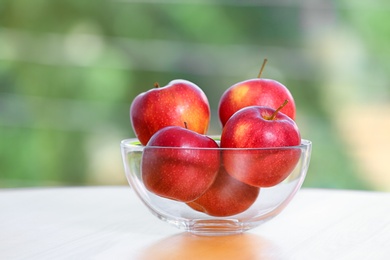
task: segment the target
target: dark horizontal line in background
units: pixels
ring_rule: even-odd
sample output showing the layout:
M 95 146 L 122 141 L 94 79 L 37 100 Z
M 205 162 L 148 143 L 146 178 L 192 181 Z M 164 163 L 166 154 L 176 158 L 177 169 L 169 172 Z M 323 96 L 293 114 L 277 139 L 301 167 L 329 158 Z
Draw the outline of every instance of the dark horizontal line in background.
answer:
M 304 60 L 308 55 L 308 51 L 303 48 L 236 44 L 224 45 L 184 42 L 156 39 L 134 39 L 122 37 L 108 37 L 104 35 L 92 34 L 72 34 L 32 33 L 28 31 L 0 27 L 0 45 L 6 46 L 0 50 L 0 60 L 18 62 L 26 62 L 51 66 L 70 66 L 108 69 L 154 71 L 163 72 L 178 72 L 196 75 L 209 75 L 242 76 L 256 75 L 264 57 L 269 59 L 267 74 L 270 77 L 280 76 L 282 70 L 284 76 L 296 79 L 309 78 L 313 76 L 302 72 L 311 70 Z M 121 55 L 121 59 L 111 60 L 104 59 L 105 51 L 115 51 Z M 296 64 L 300 64 L 301 67 L 297 68 Z M 95 49 L 94 44 L 98 44 Z
M 378 3 L 378 1 L 367 0 L 363 1 L 351 1 L 348 3 L 340 3 L 340 1 L 322 0 L 222 0 L 218 1 L 206 0 L 112 0 L 112 2 L 131 4 L 158 4 L 162 5 L 166 4 L 177 5 L 205 5 L 228 6 L 240 6 L 244 7 L 246 6 L 251 7 L 256 6 L 279 7 L 300 7 L 320 9 L 336 8 L 339 9 L 376 9 L 381 10 L 390 8 L 390 3 Z
M 81 100 L 20 95 L 16 94 L 0 93 L 0 127 L 11 127 L 41 129 L 50 129 L 64 131 L 94 132 L 99 133 L 110 132 L 123 121 L 123 116 L 128 117 L 129 104 L 123 103 L 104 102 Z M 130 124 L 127 119 L 125 123 Z

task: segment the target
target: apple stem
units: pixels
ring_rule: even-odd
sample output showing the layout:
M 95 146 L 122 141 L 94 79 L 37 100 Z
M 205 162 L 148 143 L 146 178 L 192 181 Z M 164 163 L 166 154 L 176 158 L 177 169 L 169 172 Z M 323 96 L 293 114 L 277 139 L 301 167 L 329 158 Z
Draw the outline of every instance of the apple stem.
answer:
M 159 88 L 160 86 L 158 82 L 155 82 L 154 85 L 155 88 Z
M 258 75 L 257 78 L 261 78 L 262 73 L 268 60 L 266 59 L 268 58 L 265 58 L 262 65 Z
M 287 105 L 288 101 L 289 100 L 285 100 L 283 104 L 278 108 L 277 108 L 273 114 L 267 119 L 272 120 L 274 120 L 275 119 L 278 112 L 286 105 Z
M 184 122 L 184 125 L 186 129 L 188 129 L 187 124 L 187 122 Z

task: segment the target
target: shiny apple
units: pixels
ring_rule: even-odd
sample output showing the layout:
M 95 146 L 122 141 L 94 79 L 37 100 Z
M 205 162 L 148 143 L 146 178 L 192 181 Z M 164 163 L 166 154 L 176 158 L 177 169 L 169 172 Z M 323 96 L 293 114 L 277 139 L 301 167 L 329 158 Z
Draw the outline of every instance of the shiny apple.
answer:
M 245 80 L 237 83 L 228 88 L 222 95 L 219 101 L 218 110 L 220 121 L 223 127 L 229 118 L 236 112 L 242 108 L 249 106 L 267 106 L 276 109 L 286 100 L 288 100 L 288 104 L 283 108 L 282 112 L 294 120 L 296 116 L 296 109 L 295 102 L 291 93 L 287 87 L 281 83 L 275 80 L 262 78 L 260 76 L 265 64 L 265 62 L 257 78 Z
M 191 202 L 187 203 L 187 205 L 196 210 L 208 214 L 208 215 L 222 217 L 229 216 L 241 213 L 248 209 L 256 200 L 259 194 L 260 188 L 248 185 L 230 176 L 222 166 L 216 178 L 216 179 L 210 188 L 202 195 L 197 199 Z
M 183 202 L 193 201 L 202 195 L 213 183 L 217 175 L 220 165 L 220 153 L 218 144 L 211 138 L 180 126 L 170 126 L 159 130 L 153 135 L 143 150 L 141 165 L 142 179 L 146 189 L 153 193 L 162 197 Z
M 130 107 L 130 118 L 133 130 L 136 136 L 143 145 L 146 145 L 152 135 L 161 129 L 167 126 L 183 126 L 183 121 L 187 122 L 187 128 L 201 134 L 206 134 L 209 125 L 210 117 L 210 109 L 208 100 L 203 90 L 190 81 L 182 80 L 173 80 L 168 85 L 161 87 L 156 83 L 154 88 L 142 93 L 135 97 Z
M 287 101 L 276 110 L 268 107 L 260 106 L 252 106 L 244 108 L 235 113 L 227 122 L 223 129 L 221 136 L 221 148 L 247 148 L 247 151 L 239 150 L 227 150 L 222 152 L 223 163 L 227 172 L 235 178 L 249 185 L 260 187 L 270 187 L 276 185 L 281 182 L 290 174 L 297 164 L 299 160 L 301 152 L 300 148 L 285 148 L 298 146 L 301 142 L 300 133 L 297 125 L 291 118 L 280 112 Z

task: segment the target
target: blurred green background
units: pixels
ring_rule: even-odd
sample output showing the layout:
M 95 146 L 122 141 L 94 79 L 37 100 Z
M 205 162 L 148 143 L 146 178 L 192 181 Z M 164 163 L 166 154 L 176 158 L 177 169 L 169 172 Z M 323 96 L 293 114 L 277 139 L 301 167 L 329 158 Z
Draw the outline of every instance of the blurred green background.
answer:
M 81 185 L 126 185 L 119 149 L 120 140 L 134 136 L 129 119 L 129 106 L 136 95 L 153 87 L 155 80 L 164 85 L 176 78 L 188 79 L 201 87 L 208 96 L 213 114 L 209 134 L 219 134 L 221 130 L 217 114 L 219 97 L 230 86 L 237 82 L 256 76 L 264 58 L 268 58 L 268 63 L 262 77 L 275 79 L 286 85 L 294 95 L 297 106 L 297 121 L 303 137 L 313 141 L 312 160 L 304 187 L 317 187 L 390 191 L 389 153 L 387 149 L 390 145 L 390 88 L 389 84 L 390 60 L 390 2 L 383 0 L 341 1 L 319 0 L 274 1 L 238 0 L 213 1 L 201 0 L 146 0 L 142 1 L 124 0 L 99 1 L 81 0 L 0 0 L 0 188 L 19 187 Z

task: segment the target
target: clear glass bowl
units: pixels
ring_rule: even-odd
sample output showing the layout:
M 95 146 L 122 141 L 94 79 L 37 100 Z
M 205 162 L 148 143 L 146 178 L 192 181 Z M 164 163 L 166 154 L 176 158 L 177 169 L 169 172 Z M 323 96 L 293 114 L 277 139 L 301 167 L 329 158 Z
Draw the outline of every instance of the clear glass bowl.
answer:
M 189 148 L 167 147 L 146 147 L 141 145 L 137 139 L 126 139 L 121 142 L 121 151 L 127 180 L 138 196 L 151 212 L 160 219 L 188 232 L 200 235 L 225 235 L 245 232 L 271 219 L 277 215 L 285 208 L 303 184 L 308 169 L 310 160 L 312 143 L 308 140 L 302 139 L 300 146 L 273 148 L 253 148 L 249 149 L 235 148 Z M 245 172 L 252 168 L 265 165 L 269 172 L 272 168 L 270 164 L 290 164 L 290 167 L 285 167 L 288 171 L 277 183 L 271 184 L 266 187 L 255 187 L 250 191 L 238 192 L 232 188 L 230 193 L 230 187 L 225 189 L 221 194 L 230 200 L 223 204 L 224 198 L 216 198 L 205 202 L 210 208 L 220 206 L 222 214 L 218 214 L 208 212 L 194 205 L 190 206 L 192 202 L 185 202 L 163 197 L 147 189 L 143 181 L 142 172 L 143 166 L 142 162 L 145 149 L 149 152 L 159 152 L 156 160 L 165 160 L 160 151 L 170 152 L 170 151 L 190 153 L 202 151 L 214 152 L 218 151 L 221 155 L 221 167 L 230 167 L 229 171 L 243 170 L 237 175 L 241 178 L 246 179 Z M 250 206 L 238 213 L 230 209 L 249 201 Z M 218 142 L 218 137 L 212 136 Z M 258 193 L 252 191 L 258 188 Z M 192 167 L 187 161 L 187 166 Z M 290 157 L 296 158 L 290 161 Z M 290 162 L 294 161 L 292 167 Z M 143 163 L 148 164 L 149 160 Z M 185 167 L 180 170 L 185 171 Z M 279 167 L 274 170 L 278 171 Z

